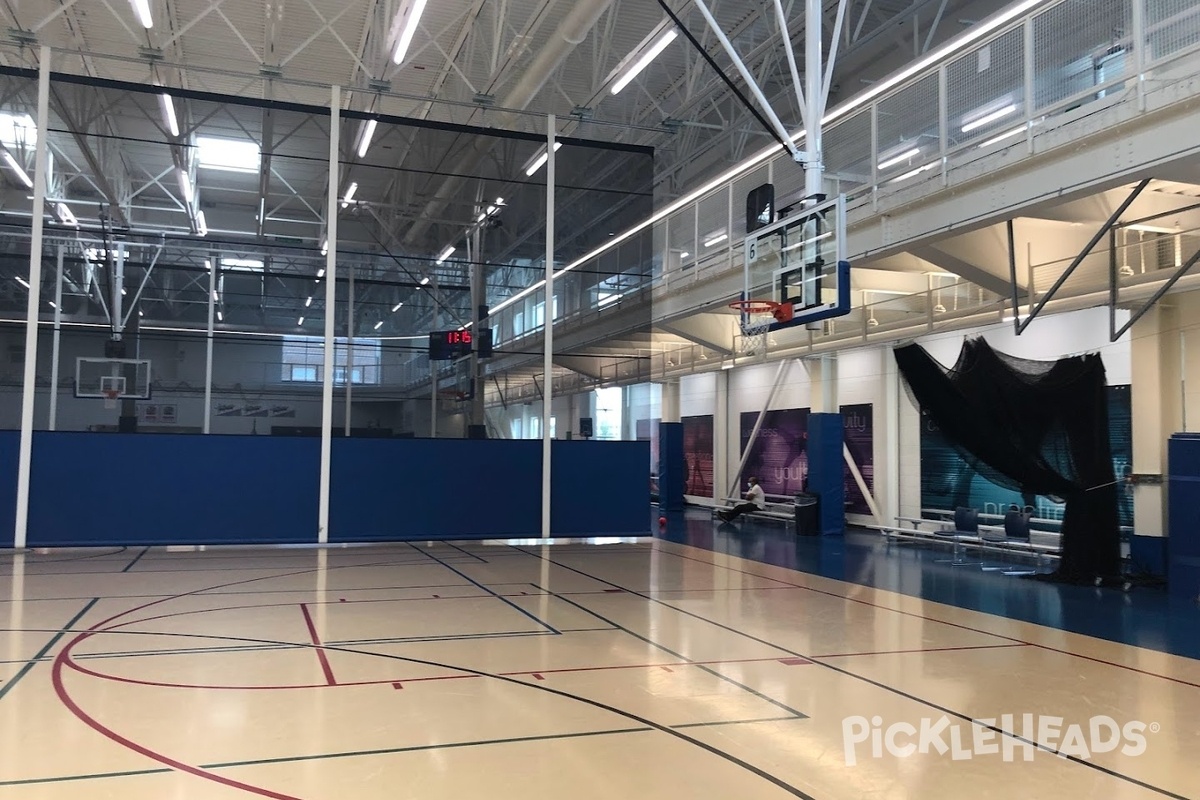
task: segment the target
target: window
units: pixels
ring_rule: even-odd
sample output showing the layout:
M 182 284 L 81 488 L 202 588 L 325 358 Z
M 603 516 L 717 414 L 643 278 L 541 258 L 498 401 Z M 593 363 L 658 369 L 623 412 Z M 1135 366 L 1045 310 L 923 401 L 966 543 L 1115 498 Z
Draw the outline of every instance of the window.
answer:
M 0 115 L 0 143 L 8 147 L 33 146 L 37 144 L 37 130 L 35 122 L 30 115 L 15 115 L 4 113 Z
M 596 438 L 600 440 L 622 440 L 623 391 L 621 386 L 595 390 L 595 404 Z
M 550 439 L 557 439 L 556 424 L 556 416 L 551 416 L 549 421 L 550 433 Z
M 537 439 L 541 438 L 541 420 L 539 416 L 530 417 L 529 423 L 530 423 L 529 429 L 530 431 L 529 438 L 533 439 Z
M 513 314 L 512 319 L 513 332 L 514 338 L 519 337 L 525 332 L 524 323 L 524 316 L 523 312 L 518 312 Z
M 348 370 L 351 383 L 358 385 L 378 385 L 381 381 L 381 344 L 377 341 L 355 341 L 353 353 L 353 367 L 349 366 L 349 353 L 348 338 L 338 336 L 335 340 L 334 353 L 334 385 L 346 385 Z M 324 355 L 323 337 L 295 336 L 284 336 L 282 344 L 282 363 L 281 378 L 282 382 L 321 383 Z
M 246 258 L 223 258 L 221 261 L 222 268 L 226 270 L 242 272 L 263 272 L 264 268 L 264 263 L 262 259 Z
M 537 329 L 543 327 L 545 322 L 545 302 L 543 301 L 534 305 L 532 311 L 532 328 Z M 553 318 L 558 319 L 560 315 L 559 308 L 558 296 L 553 297 Z
M 510 438 L 515 439 L 522 439 L 522 420 L 519 418 L 515 418 L 510 421 Z
M 207 137 L 196 137 L 198 166 L 206 168 L 240 172 L 255 172 L 259 170 L 261 154 L 259 146 L 252 141 Z
M 598 307 L 603 308 L 613 304 L 620 299 L 620 294 L 614 291 L 606 291 L 602 290 L 598 292 Z
M 1110 80 L 1118 78 L 1125 73 L 1126 54 L 1123 48 L 1117 47 L 1112 49 L 1095 61 L 1095 81 L 1098 86 Z M 1124 83 L 1097 92 L 1097 99 L 1102 98 L 1113 92 L 1120 92 L 1124 87 Z

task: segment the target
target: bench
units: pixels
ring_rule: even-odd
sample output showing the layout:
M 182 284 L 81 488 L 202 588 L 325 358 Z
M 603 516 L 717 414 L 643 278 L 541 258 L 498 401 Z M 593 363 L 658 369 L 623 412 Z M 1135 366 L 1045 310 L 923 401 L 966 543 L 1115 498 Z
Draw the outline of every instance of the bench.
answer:
M 765 507 L 759 511 L 747 512 L 742 516 L 783 521 L 789 524 L 794 524 L 795 516 L 795 500 L 789 496 L 784 495 L 764 494 Z M 724 497 L 724 506 L 714 506 L 712 512 L 714 516 L 720 511 L 729 510 L 734 505 L 744 502 L 744 498 L 734 497 Z
M 1026 554 L 1034 556 L 1040 565 L 1043 560 L 1057 560 L 1062 556 L 1060 543 L 1045 542 L 1046 538 L 1061 539 L 1061 533 L 1031 530 L 1029 540 L 1005 538 L 1003 525 L 979 525 L 977 533 L 960 533 L 953 537 L 946 535 L 953 527 L 952 520 L 905 517 L 897 517 L 898 526 L 868 526 L 884 535 L 888 544 L 908 542 L 919 544 L 937 543 L 941 544 L 952 543 L 956 546 L 985 552 Z M 922 529 L 922 525 L 936 526 L 936 529 Z

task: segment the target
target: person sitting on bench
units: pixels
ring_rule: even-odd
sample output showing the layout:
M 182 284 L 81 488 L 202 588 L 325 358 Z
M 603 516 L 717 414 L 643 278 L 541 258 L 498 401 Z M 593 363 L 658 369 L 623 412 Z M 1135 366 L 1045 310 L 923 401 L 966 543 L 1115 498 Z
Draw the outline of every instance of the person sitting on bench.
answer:
M 764 492 L 755 476 L 748 479 L 749 488 L 744 496 L 746 501 L 735 506 L 731 509 L 718 512 L 718 517 L 722 520 L 727 522 L 735 519 L 742 514 L 763 510 L 765 506 L 765 499 Z

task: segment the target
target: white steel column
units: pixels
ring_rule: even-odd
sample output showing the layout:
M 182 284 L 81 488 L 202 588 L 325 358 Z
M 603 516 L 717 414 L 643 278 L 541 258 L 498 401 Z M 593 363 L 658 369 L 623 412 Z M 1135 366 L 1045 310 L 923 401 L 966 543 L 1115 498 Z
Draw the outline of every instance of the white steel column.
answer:
M 811 196 L 823 193 L 823 165 L 821 121 L 824 115 L 825 95 L 823 89 L 822 0 L 806 0 L 805 41 L 806 64 L 805 68 L 807 112 L 805 143 L 806 158 L 805 167 L 805 177 L 806 195 Z M 785 28 L 784 34 L 786 45 L 790 48 L 791 44 Z
M 323 377 L 318 536 L 318 543 L 325 544 L 329 539 L 330 492 L 333 409 L 336 282 L 336 268 L 338 241 L 340 126 L 340 87 L 334 86 L 331 90 L 329 147 L 329 169 L 327 202 L 327 233 Z
M 551 415 L 553 391 L 553 285 L 555 246 L 555 203 L 556 157 L 555 149 L 556 133 L 556 115 L 549 115 L 547 120 L 546 209 L 546 238 L 544 306 L 543 321 L 544 338 L 543 413 L 542 436 L 543 440 L 542 463 L 542 537 L 548 539 L 551 534 L 551 443 L 549 419 Z
M 437 363 L 429 359 L 431 397 L 430 402 L 430 438 L 436 438 L 437 434 L 438 396 L 438 374 Z M 436 274 L 434 274 L 429 285 L 432 302 L 432 325 L 434 330 L 438 330 L 440 326 L 440 316 L 437 301 L 437 288 L 438 284 Z
M 729 496 L 737 497 L 742 494 L 738 490 L 741 476 L 744 470 L 751 451 L 756 441 L 764 421 L 766 413 L 770 410 L 779 390 L 783 384 L 789 368 L 792 363 L 792 359 L 785 359 L 780 362 L 771 388 L 766 401 L 759 413 L 744 450 L 741 455 L 736 472 L 733 476 L 729 491 Z
M 51 52 L 49 47 L 43 45 L 40 49 L 37 119 L 37 135 L 32 212 L 32 225 L 29 264 L 30 268 L 25 341 L 21 422 L 18 461 L 18 475 L 14 537 L 14 548 L 20 550 L 26 547 L 27 534 L 37 356 L 38 316 L 40 301 L 42 254 L 44 231 L 45 202 L 48 176 L 48 111 L 50 82 Z
M 717 488 L 729 485 L 728 475 L 730 446 L 731 439 L 730 429 L 729 378 L 731 370 L 720 370 L 715 373 L 714 409 L 713 420 L 713 441 L 714 445 L 713 460 L 713 478 L 712 489 L 713 497 L 720 505 L 722 498 Z
M 54 321 L 52 345 L 51 384 L 49 414 L 49 430 L 56 431 L 59 382 L 59 368 L 60 350 L 62 292 L 65 246 L 60 244 L 57 251 L 57 270 L 54 309 Z
M 218 260 L 215 250 L 207 261 L 210 273 L 210 279 L 208 295 L 205 376 L 205 385 L 203 417 L 203 434 L 211 434 L 212 395 L 214 348 L 214 338 L 216 294 L 216 280 Z

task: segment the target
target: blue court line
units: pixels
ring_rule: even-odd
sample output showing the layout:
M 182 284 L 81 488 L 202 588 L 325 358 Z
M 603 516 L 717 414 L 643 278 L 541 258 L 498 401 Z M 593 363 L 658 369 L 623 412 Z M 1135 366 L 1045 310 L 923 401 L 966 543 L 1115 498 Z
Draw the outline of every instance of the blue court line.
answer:
M 0 688 L 0 701 L 4 698 L 26 674 L 30 671 L 42 660 L 55 644 L 67 634 L 73 627 L 101 598 L 94 597 L 62 627 L 16 674 L 16 675 Z
M 773 643 L 638 591 L 626 588 L 573 567 L 545 558 L 539 554 L 514 546 L 513 549 L 567 570 L 620 589 L 644 600 L 661 605 L 674 611 L 764 645 L 770 646 L 796 657 L 810 661 L 815 666 L 821 667 L 862 682 L 972 724 L 978 724 L 973 717 L 916 696 L 899 688 L 858 674 L 844 668 L 821 661 L 816 658 Z M 980 726 L 1039 750 L 1096 771 L 1177 800 L 1193 800 L 1125 774 L 1072 755 L 1062 754 L 1049 747 L 996 726 Z
M 612 626 L 614 630 L 618 630 L 650 645 L 684 662 L 691 662 L 692 659 L 629 629 L 574 601 L 550 592 L 551 595 Z M 808 715 L 790 707 L 783 703 L 706 665 L 693 663 L 694 667 L 735 686 L 793 715 L 798 719 L 807 719 Z M 789 655 L 783 648 L 776 648 Z
M 137 564 L 151 549 L 148 545 L 123 569 L 120 571 L 125 572 L 129 572 L 133 566 Z
M 200 769 L 211 770 L 290 763 L 296 763 L 367 756 L 375 756 L 491 745 L 566 740 L 619 734 L 652 732 L 656 729 L 646 726 L 560 734 L 551 734 L 472 741 L 378 749 L 298 756 L 291 756 L 215 763 L 200 765 Z M 167 768 L 151 769 L 0 781 L 0 787 L 45 784 L 173 773 L 175 771 Z M 674 729 L 681 729 L 762 723 L 794 720 L 799 718 L 788 716 L 740 720 L 726 720 L 690 723 L 668 726 Z
M 562 633 L 555 628 L 535 615 L 517 605 L 508 598 L 502 596 L 492 589 L 475 580 L 431 553 L 422 551 L 414 545 L 410 545 L 415 550 L 440 564 L 480 589 L 487 592 L 519 612 L 533 620 L 555 634 Z

